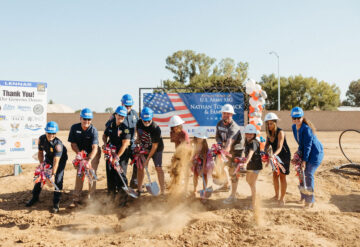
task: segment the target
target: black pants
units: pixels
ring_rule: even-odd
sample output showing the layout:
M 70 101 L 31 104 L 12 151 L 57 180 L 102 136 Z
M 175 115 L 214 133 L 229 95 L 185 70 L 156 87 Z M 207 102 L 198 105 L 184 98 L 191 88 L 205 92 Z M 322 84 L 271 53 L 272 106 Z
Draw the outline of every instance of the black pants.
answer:
M 66 164 L 67 158 L 63 158 L 65 159 L 60 159 L 60 160 L 55 177 L 55 181 L 54 182 L 61 191 L 63 188 L 63 182 L 64 172 Z M 41 182 L 34 184 L 33 192 L 32 190 L 33 197 L 38 199 L 41 191 L 42 190 L 41 186 Z M 53 203 L 55 205 L 59 203 L 61 198 L 61 192 L 54 192 Z
M 128 184 L 126 176 L 127 163 L 126 163 L 121 160 L 120 161 L 120 165 L 122 168 L 124 172 L 121 175 L 125 183 L 123 183 L 119 175 L 116 170 L 112 168 L 110 162 L 108 161 L 106 161 L 106 165 L 107 185 L 107 189 L 109 194 L 111 193 L 115 194 L 117 190 L 121 195 L 124 192 L 122 188 L 123 186 Z

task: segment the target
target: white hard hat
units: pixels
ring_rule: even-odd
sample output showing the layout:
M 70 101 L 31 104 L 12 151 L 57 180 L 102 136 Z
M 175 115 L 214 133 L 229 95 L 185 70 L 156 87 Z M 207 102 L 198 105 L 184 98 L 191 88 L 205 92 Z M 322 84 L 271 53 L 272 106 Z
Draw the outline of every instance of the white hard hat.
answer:
M 279 119 L 277 115 L 274 113 L 269 113 L 265 116 L 264 120 L 265 122 L 271 120 L 278 120 Z
M 222 106 L 221 110 L 222 114 L 223 112 L 235 114 L 233 106 L 229 104 L 224 104 L 226 105 Z
M 194 136 L 201 139 L 207 139 L 208 137 L 208 133 L 206 128 L 202 127 L 198 127 L 195 131 Z
M 257 134 L 257 130 L 255 126 L 253 124 L 249 124 L 247 125 L 246 126 L 244 132 L 244 133 L 251 134 Z
M 173 127 L 178 126 L 184 123 L 185 123 L 180 116 L 175 115 L 172 117 L 171 118 L 169 122 L 169 127 Z

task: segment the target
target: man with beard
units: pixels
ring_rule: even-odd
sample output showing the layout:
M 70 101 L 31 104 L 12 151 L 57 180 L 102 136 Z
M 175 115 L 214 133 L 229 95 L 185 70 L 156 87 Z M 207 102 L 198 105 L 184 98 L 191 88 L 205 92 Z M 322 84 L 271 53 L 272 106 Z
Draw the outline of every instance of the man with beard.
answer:
M 238 178 L 233 174 L 236 168 L 236 164 L 234 162 L 234 158 L 240 156 L 242 152 L 242 148 L 238 148 L 240 144 L 242 139 L 240 129 L 233 119 L 233 115 L 235 114 L 233 106 L 229 104 L 226 104 L 221 108 L 222 118 L 218 123 L 216 127 L 216 142 L 221 145 L 223 149 L 231 154 L 232 156 L 229 161 L 224 164 L 229 167 L 229 176 L 231 177 L 232 189 L 236 191 L 238 182 Z M 225 184 L 219 190 L 225 191 L 229 191 L 228 184 L 228 179 L 226 179 Z M 231 203 L 235 202 L 236 198 L 231 196 L 225 200 L 224 203 Z M 221 170 L 222 175 L 225 173 L 223 166 Z

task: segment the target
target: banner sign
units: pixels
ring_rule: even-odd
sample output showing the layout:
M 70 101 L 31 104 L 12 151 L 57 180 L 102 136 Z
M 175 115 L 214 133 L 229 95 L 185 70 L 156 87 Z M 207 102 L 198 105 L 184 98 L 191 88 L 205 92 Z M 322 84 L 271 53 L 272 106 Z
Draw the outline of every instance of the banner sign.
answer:
M 14 164 L 37 163 L 38 139 L 40 135 L 44 134 L 44 129 L 46 124 L 47 110 L 47 83 L 11 81 L 0 81 L 0 164 Z
M 221 107 L 226 104 L 231 104 L 234 108 L 236 114 L 232 117 L 239 126 L 244 126 L 244 95 L 241 93 L 170 93 L 166 94 L 162 93 L 145 93 L 144 95 L 143 106 L 151 108 L 154 112 L 154 116 L 153 120 L 160 126 L 163 136 L 170 136 L 170 129 L 168 124 L 172 116 L 177 115 L 181 117 L 185 121 L 184 128 L 191 134 L 193 133 L 196 127 L 201 126 L 206 127 L 211 137 L 214 136 L 217 123 L 221 120 Z

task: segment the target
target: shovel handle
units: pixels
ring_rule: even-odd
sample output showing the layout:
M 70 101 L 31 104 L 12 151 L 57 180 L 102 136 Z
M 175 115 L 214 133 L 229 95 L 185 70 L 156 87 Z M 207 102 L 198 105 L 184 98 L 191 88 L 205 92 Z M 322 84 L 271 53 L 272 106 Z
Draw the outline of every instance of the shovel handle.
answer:
M 146 173 L 150 184 L 151 184 L 151 181 L 150 174 L 149 174 L 147 166 L 145 166 Z

